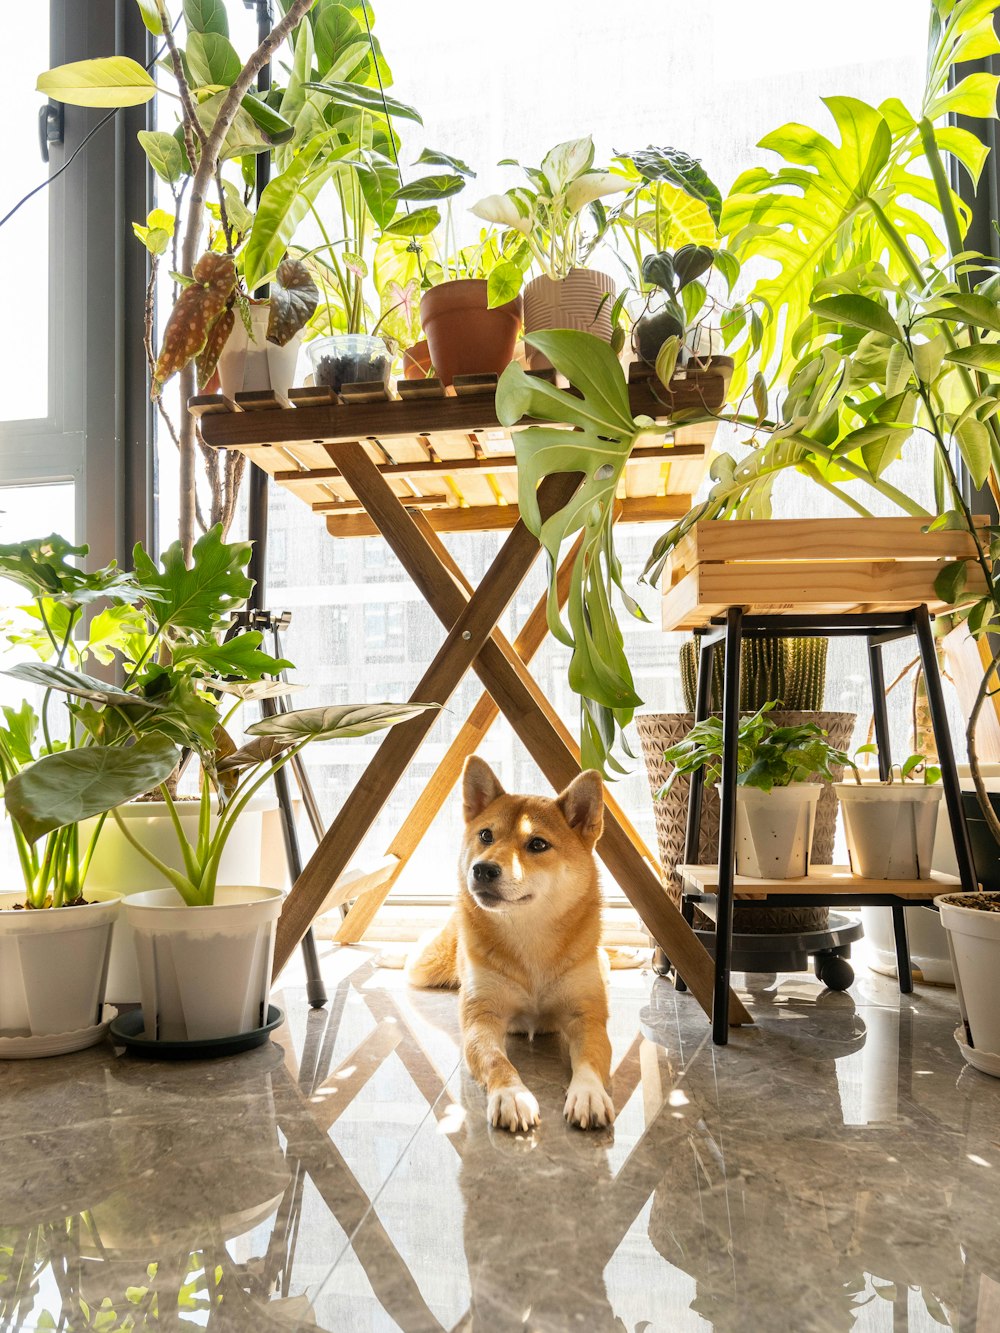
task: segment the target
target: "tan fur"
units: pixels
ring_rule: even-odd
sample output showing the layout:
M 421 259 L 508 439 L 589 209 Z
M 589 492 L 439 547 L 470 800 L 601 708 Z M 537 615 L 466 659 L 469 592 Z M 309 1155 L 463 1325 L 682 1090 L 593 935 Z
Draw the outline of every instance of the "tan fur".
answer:
M 611 1124 L 615 1113 L 609 1094 L 611 1049 L 607 1034 L 607 992 L 599 955 L 600 895 L 593 850 L 603 828 L 603 789 L 599 773 L 584 773 L 555 799 L 507 795 L 483 760 L 471 757 L 462 776 L 466 829 L 460 861 L 460 887 L 455 912 L 442 932 L 418 948 L 407 969 L 414 985 L 437 987 L 459 985 L 464 1052 L 471 1073 L 486 1089 L 490 1123 L 512 1130 L 527 1130 L 538 1121 L 538 1105 L 505 1052 L 507 1033 L 562 1032 L 568 1043 L 572 1074 L 564 1111 L 566 1118 L 582 1127 Z

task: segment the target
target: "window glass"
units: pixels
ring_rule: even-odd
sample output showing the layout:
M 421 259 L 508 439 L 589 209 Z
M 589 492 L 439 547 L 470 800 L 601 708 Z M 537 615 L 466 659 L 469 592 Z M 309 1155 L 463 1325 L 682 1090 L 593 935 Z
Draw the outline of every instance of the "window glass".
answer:
M 49 265 L 49 191 L 43 190 L 28 202 L 2 228 L 5 263 L 3 308 L 5 313 L 0 322 L 0 377 L 4 389 L 0 401 L 0 421 L 12 421 L 46 417 L 49 412 L 48 339 Z M 41 100 L 35 90 L 36 76 L 49 65 L 49 7 L 47 3 L 12 7 L 4 15 L 6 48 L 17 56 L 7 60 L 0 88 L 0 114 L 4 128 L 4 166 L 0 188 L 0 216 L 4 215 L 28 189 L 44 180 L 48 169 L 40 157 L 37 118 Z

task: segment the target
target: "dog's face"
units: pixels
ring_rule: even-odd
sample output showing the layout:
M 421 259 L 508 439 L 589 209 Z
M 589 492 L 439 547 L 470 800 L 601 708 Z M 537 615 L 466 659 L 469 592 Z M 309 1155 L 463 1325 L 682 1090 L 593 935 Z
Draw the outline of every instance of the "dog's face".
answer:
M 555 799 L 507 795 L 491 769 L 475 755 L 465 763 L 463 793 L 466 828 L 460 863 L 461 882 L 475 904 L 484 911 L 514 914 L 532 906 L 558 908 L 566 906 L 593 881 L 593 847 L 602 833 L 603 791 L 601 776 L 593 770 L 583 773 Z

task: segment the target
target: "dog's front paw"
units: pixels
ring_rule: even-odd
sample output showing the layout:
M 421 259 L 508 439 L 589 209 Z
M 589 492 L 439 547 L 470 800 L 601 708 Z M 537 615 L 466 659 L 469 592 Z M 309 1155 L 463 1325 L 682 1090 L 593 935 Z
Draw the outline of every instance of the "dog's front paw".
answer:
M 529 1130 L 539 1123 L 539 1107 L 536 1098 L 526 1087 L 520 1084 L 515 1084 L 499 1088 L 488 1096 L 487 1117 L 490 1124 L 513 1132 Z
M 598 1076 L 590 1070 L 584 1070 L 574 1075 L 568 1090 L 563 1114 L 570 1123 L 584 1129 L 605 1127 L 613 1124 L 615 1117 L 614 1105 Z

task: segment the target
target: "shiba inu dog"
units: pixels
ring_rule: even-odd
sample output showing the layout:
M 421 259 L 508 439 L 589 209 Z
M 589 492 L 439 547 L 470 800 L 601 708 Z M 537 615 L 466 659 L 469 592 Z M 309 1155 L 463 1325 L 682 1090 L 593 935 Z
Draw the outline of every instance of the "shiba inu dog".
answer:
M 464 1054 L 471 1073 L 486 1089 L 488 1121 L 510 1131 L 527 1130 L 539 1122 L 538 1103 L 505 1053 L 506 1034 L 563 1033 L 568 1043 L 572 1073 L 564 1108 L 565 1119 L 583 1128 L 612 1124 L 615 1112 L 609 1092 L 611 1049 L 607 1033 L 608 1001 L 600 950 L 600 894 L 593 851 L 603 825 L 603 786 L 597 771 L 583 772 L 555 799 L 507 794 L 484 760 L 469 757 L 462 778 L 466 826 L 459 866 L 460 884 L 456 909 L 444 930 L 417 951 L 407 967 L 410 982 L 423 987 L 459 987 Z

